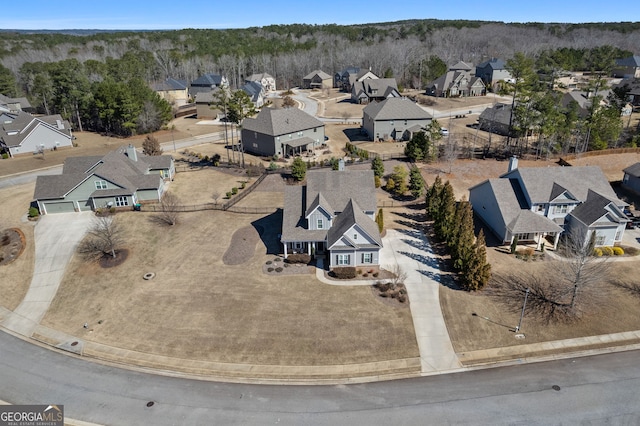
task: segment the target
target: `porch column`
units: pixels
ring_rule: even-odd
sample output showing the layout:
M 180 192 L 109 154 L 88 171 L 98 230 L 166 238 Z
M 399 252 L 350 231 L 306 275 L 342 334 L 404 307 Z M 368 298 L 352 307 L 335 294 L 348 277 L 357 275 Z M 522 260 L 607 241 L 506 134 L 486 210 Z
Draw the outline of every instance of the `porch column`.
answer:
M 308 242 L 307 245 L 307 253 L 310 257 L 311 255 L 311 248 L 314 243 L 312 242 Z
M 284 242 L 283 244 L 284 248 L 284 257 L 286 260 L 287 256 L 287 249 L 288 243 Z
M 558 241 L 559 241 L 560 233 L 558 233 L 560 232 L 556 233 L 554 240 L 554 244 L 553 248 L 556 249 L 557 249 Z
M 536 247 L 536 250 L 540 250 L 542 238 L 543 238 L 543 234 L 541 233 L 536 234 L 538 235 Z

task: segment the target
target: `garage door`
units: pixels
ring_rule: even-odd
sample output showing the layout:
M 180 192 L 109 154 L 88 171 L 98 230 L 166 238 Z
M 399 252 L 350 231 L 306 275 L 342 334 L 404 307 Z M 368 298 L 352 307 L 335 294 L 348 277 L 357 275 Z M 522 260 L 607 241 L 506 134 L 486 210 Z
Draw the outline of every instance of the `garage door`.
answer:
M 73 212 L 75 211 L 73 202 L 53 202 L 49 203 L 43 203 L 47 214 L 58 213 Z
M 80 211 L 90 211 L 92 210 L 91 203 L 89 200 L 79 200 L 78 203 L 80 207 Z

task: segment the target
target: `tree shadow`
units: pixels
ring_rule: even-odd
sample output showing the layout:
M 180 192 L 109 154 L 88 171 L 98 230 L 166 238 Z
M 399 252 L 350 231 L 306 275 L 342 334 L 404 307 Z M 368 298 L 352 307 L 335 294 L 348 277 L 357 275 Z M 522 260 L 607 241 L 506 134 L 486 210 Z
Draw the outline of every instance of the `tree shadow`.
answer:
M 510 331 L 515 332 L 515 327 L 510 326 L 493 320 L 488 317 L 483 316 L 479 315 L 475 312 L 474 311 L 471 315 L 478 318 L 496 325 L 506 328 Z
M 441 285 L 455 291 L 464 291 L 457 283 L 456 279 L 452 274 L 448 273 L 442 273 L 441 269 L 436 272 L 428 270 L 418 270 L 422 275 L 437 282 Z
M 397 252 L 402 255 L 406 256 L 426 266 L 435 269 L 439 269 L 440 265 L 438 259 L 420 254 L 403 251 Z
M 250 223 L 257 231 L 266 249 L 266 254 L 279 255 L 282 251 L 281 249 L 280 236 L 282 232 L 283 209 L 278 209 L 277 211 L 252 222 Z
M 348 128 L 343 130 L 343 132 L 350 142 L 367 142 L 369 141 L 368 136 L 361 128 Z
M 393 211 L 392 213 L 397 216 L 410 220 L 417 223 L 421 223 L 426 222 L 427 219 L 425 214 L 420 212 L 410 213 L 409 212 Z

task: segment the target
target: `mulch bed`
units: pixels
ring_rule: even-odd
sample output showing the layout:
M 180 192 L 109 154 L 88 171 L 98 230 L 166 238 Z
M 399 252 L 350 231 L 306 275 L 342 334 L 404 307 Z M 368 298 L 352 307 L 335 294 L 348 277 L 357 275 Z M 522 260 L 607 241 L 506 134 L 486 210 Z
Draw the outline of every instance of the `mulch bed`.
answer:
M 0 266 L 8 264 L 14 261 L 22 254 L 26 246 L 26 238 L 20 229 L 16 228 L 11 228 L 9 229 L 5 229 L 0 235 Z
M 259 235 L 257 230 L 252 226 L 245 226 L 245 227 L 238 229 L 232 236 L 230 244 L 222 259 L 225 265 L 238 265 L 246 262 L 252 258 L 254 254 L 256 246 L 259 241 Z
M 312 274 L 316 271 L 314 266 L 302 263 L 297 263 L 293 264 L 285 263 L 283 259 L 279 257 L 274 258 L 266 261 L 263 267 L 263 273 L 271 275 L 291 275 Z
M 106 255 L 99 259 L 99 265 L 103 268 L 111 268 L 120 265 L 125 262 L 128 257 L 129 253 L 129 249 L 120 249 L 115 252 L 116 256 L 115 258 L 110 255 Z

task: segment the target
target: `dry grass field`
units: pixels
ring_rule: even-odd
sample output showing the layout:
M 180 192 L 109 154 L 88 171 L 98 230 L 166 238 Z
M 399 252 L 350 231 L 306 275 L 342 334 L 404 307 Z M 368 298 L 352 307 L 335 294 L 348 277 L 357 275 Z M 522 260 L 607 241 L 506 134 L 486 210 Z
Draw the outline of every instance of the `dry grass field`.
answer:
M 18 185 L 0 190 L 0 230 L 11 228 L 18 228 L 25 234 L 26 246 L 22 254 L 11 263 L 0 267 L 0 306 L 11 310 L 15 309 L 24 297 L 28 289 L 33 272 L 35 252 L 34 241 L 34 222 L 27 221 L 26 217 L 30 201 L 32 200 L 35 183 Z

